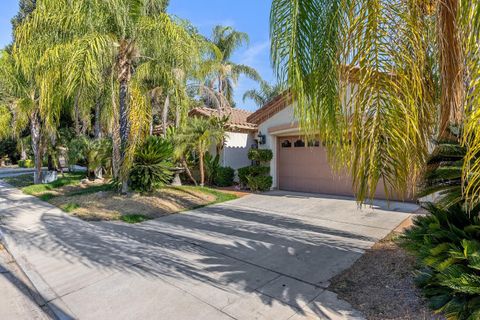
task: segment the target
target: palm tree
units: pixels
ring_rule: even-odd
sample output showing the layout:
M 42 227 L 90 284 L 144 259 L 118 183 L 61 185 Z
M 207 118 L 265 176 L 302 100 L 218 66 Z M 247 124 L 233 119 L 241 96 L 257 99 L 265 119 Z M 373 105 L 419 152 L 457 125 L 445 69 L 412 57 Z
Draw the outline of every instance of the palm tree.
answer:
M 39 61 L 41 49 L 37 42 L 36 46 L 38 51 L 23 50 L 26 48 L 14 48 L 13 52 L 2 51 L 0 58 L 0 79 L 1 85 L 4 91 L 4 95 L 8 96 L 10 113 L 4 112 L 1 116 L 3 122 L 9 123 L 7 128 L 10 128 L 9 135 L 19 137 L 21 133 L 25 128 L 29 128 L 31 139 L 31 146 L 34 157 L 35 174 L 34 175 L 34 184 L 42 183 L 42 165 L 45 148 L 45 143 L 48 138 L 54 136 L 54 129 L 60 115 L 60 110 L 57 108 L 46 108 L 51 104 L 46 98 L 46 93 L 41 86 L 45 78 L 44 72 L 39 68 L 40 64 L 35 64 Z M 41 46 L 48 47 L 47 39 Z
M 211 57 L 203 62 L 202 71 L 207 78 L 206 87 L 213 89 L 215 88 L 218 93 L 226 98 L 228 105 L 223 107 L 234 107 L 234 87 L 238 81 L 240 76 L 243 75 L 255 81 L 261 81 L 259 74 L 254 68 L 241 64 L 237 64 L 231 61 L 234 52 L 239 48 L 249 42 L 249 36 L 245 33 L 236 31 L 231 26 L 218 26 L 214 27 L 210 40 L 218 50 L 218 52 L 214 52 Z
M 195 151 L 199 159 L 200 181 L 200 186 L 204 187 L 205 179 L 204 157 L 212 144 L 218 144 L 224 141 L 225 137 L 225 131 L 224 129 L 225 119 L 219 119 L 215 117 L 210 118 L 198 117 L 189 118 L 189 119 L 185 126 L 180 129 L 175 138 L 175 145 L 177 146 L 176 155 L 183 155 L 187 152 Z
M 165 0 L 144 1 L 124 0 L 87 0 L 74 2 L 63 0 L 43 0 L 37 7 L 28 20 L 19 27 L 16 33 L 20 42 L 27 43 L 33 31 L 38 30 L 54 35 L 60 39 L 60 44 L 48 51 L 42 58 L 58 65 L 60 59 L 66 59 L 62 72 L 52 73 L 53 78 L 62 80 L 66 96 L 73 97 L 80 96 L 86 108 L 90 109 L 98 93 L 97 85 L 103 81 L 104 70 L 111 70 L 110 87 L 111 97 L 110 101 L 113 118 L 114 154 L 116 173 L 121 165 L 120 177 L 123 193 L 128 189 L 128 171 L 133 159 L 135 146 L 142 141 L 142 137 L 148 132 L 149 114 L 148 103 L 139 82 L 134 81 L 135 72 L 145 62 L 163 59 L 170 48 L 183 47 L 185 51 L 195 52 L 196 42 L 182 25 L 174 21 L 165 12 Z M 53 81 L 48 81 L 49 87 L 53 90 Z M 176 61 L 172 60 L 168 64 L 175 65 Z
M 463 172 L 466 192 L 478 196 L 480 183 L 480 160 L 475 158 L 480 146 L 478 121 L 480 117 L 478 96 L 480 88 L 477 84 L 480 75 L 479 44 L 476 40 L 480 32 L 479 5 L 476 1 L 440 0 L 410 0 L 404 1 L 364 0 L 273 0 L 271 15 L 272 58 L 277 74 L 287 82 L 293 96 L 302 127 L 306 133 L 320 135 L 327 147 L 331 158 L 342 159 L 341 164 L 350 168 L 358 200 L 362 202 L 367 197 L 373 197 L 378 183 L 382 181 L 388 194 L 394 192 L 405 194 L 422 176 L 428 156 L 428 145 L 436 134 L 439 141 L 447 138 L 449 126 L 466 122 L 462 139 L 467 148 L 467 156 Z
M 285 87 L 282 83 L 278 83 L 271 85 L 265 81 L 260 81 L 260 89 L 252 89 L 245 92 L 243 96 L 243 103 L 248 99 L 253 100 L 255 104 L 259 107 L 263 106 L 276 97 L 285 91 Z

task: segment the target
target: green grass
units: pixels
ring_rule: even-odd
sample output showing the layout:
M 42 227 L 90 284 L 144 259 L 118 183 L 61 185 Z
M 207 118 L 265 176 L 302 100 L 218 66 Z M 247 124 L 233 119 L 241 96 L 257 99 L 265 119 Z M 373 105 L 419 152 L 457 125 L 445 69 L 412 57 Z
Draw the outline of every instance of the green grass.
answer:
M 9 177 L 2 179 L 7 183 L 8 183 L 13 186 L 18 188 L 22 188 L 33 184 L 33 174 L 22 174 L 24 175 L 20 175 L 13 177 Z
M 49 192 L 45 193 L 37 195 L 36 195 L 40 200 L 48 202 L 50 200 L 55 197 L 55 195 Z
M 77 209 L 80 208 L 80 205 L 76 203 L 67 203 L 61 207 L 63 211 L 67 212 L 68 213 L 72 212 Z
M 120 220 L 127 223 L 132 224 L 140 223 L 146 221 L 150 220 L 153 218 L 140 214 L 129 214 L 127 215 L 122 215 L 120 218 Z
M 189 210 L 196 209 L 210 205 L 211 205 L 228 201 L 234 200 L 238 198 L 239 197 L 233 194 L 220 191 L 219 190 L 207 187 L 189 186 L 180 186 L 178 187 L 172 187 L 182 191 L 200 191 L 204 193 L 209 194 L 215 197 L 215 200 L 210 202 L 203 205 L 199 205 L 192 208 L 187 209 Z
M 27 194 L 37 196 L 43 201 L 47 201 L 56 196 L 50 192 L 65 186 L 73 186 L 78 184 L 85 178 L 85 174 L 80 172 L 81 173 L 66 173 L 64 177 L 60 176 L 56 181 L 46 184 L 39 184 L 37 185 L 33 184 L 33 175 L 29 174 L 17 176 L 18 177 L 5 178 L 4 181 L 20 189 Z M 101 191 L 108 191 L 113 189 L 113 185 L 108 184 L 92 186 L 86 188 L 70 192 L 65 196 L 75 196 L 94 193 Z
M 14 186 L 14 187 L 21 188 L 24 193 L 32 195 L 41 195 L 58 188 L 65 186 L 78 184 L 81 180 L 85 178 L 85 173 L 66 173 L 63 177 L 61 176 L 55 181 L 47 184 L 43 184 L 33 185 L 33 175 L 31 174 L 21 175 L 16 177 L 6 178 L 5 177 L 4 181 Z

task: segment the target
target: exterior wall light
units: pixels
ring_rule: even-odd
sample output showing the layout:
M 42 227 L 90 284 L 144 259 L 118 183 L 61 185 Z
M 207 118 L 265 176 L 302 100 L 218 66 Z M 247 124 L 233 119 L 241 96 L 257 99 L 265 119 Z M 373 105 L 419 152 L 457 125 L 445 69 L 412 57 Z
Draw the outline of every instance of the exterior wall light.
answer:
M 258 136 L 258 142 L 261 146 L 262 145 L 266 144 L 266 135 L 261 133 L 262 132 L 259 132 L 257 138 Z

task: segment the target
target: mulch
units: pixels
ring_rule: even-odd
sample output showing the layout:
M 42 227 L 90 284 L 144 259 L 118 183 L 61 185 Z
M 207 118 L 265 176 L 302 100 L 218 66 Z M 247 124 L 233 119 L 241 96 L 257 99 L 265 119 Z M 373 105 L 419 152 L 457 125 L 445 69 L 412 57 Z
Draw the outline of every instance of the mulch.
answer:
M 329 290 L 334 291 L 342 299 L 349 302 L 352 306 L 363 313 L 369 320 L 432 319 L 443 319 L 443 317 L 434 314 L 429 309 L 427 303 L 414 283 L 415 273 L 415 258 L 410 255 L 396 243 L 395 239 L 401 234 L 397 231 L 406 228 L 411 222 L 407 221 L 383 240 L 377 243 L 369 250 L 349 269 L 332 279 Z

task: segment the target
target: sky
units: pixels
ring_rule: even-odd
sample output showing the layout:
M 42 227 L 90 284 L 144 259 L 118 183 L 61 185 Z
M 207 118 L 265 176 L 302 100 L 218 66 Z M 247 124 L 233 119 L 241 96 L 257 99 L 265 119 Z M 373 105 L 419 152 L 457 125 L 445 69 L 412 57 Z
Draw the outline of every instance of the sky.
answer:
M 229 25 L 240 31 L 248 33 L 250 38 L 250 44 L 238 50 L 232 59 L 234 62 L 248 65 L 255 68 L 267 82 L 275 82 L 270 62 L 269 45 L 269 17 L 271 0 L 175 0 L 171 0 L 168 12 L 181 18 L 188 19 L 203 34 L 208 36 L 215 25 Z M 10 20 L 18 10 L 18 0 L 0 0 L 0 49 L 11 42 L 11 27 Z M 235 100 L 238 108 L 250 110 L 258 109 L 253 102 L 248 100 L 244 104 L 242 98 L 244 91 L 258 87 L 255 83 L 248 79 L 242 77 L 235 88 Z

